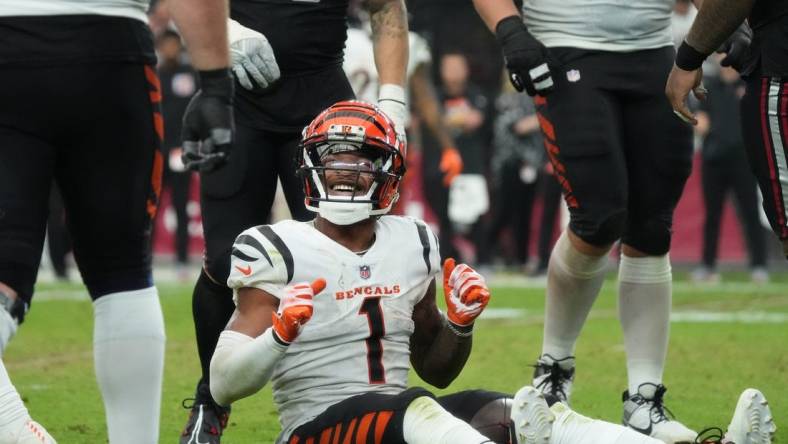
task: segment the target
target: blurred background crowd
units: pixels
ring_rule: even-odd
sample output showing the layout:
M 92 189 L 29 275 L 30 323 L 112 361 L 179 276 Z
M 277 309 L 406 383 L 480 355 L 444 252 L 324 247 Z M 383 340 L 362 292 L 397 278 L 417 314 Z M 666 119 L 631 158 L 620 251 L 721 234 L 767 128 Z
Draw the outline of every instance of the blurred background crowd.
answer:
M 409 132 L 408 173 L 396 212 L 426 219 L 440 235 L 442 257 L 453 256 L 478 267 L 482 273 L 508 271 L 537 278 L 545 275 L 551 248 L 567 218 L 560 187 L 554 178 L 542 141 L 532 98 L 513 90 L 506 79 L 501 54 L 494 37 L 483 24 L 471 2 L 456 0 L 409 0 L 410 27 L 428 43 L 431 63 L 427 66 L 440 108 L 441 118 L 463 160 L 463 173 L 447 186 L 440 166 L 442 145 L 416 113 L 411 120 Z M 739 123 L 738 104 L 744 89 L 737 73 L 711 59 L 704 65 L 705 85 L 710 92 L 708 101 L 694 104 L 699 111 L 694 168 L 676 212 L 671 257 L 674 265 L 687 269 L 696 283 L 718 283 L 721 269 L 746 270 L 755 284 L 769 282 L 769 264 L 781 258 L 780 245 L 767 233 L 768 225 L 760 207 L 760 196 L 746 160 Z M 203 250 L 199 200 L 199 176 L 185 169 L 180 160 L 180 126 L 185 107 L 198 86 L 181 41 L 170 20 L 166 0 L 154 1 L 148 17 L 156 39 L 166 132 L 163 146 L 165 163 L 164 190 L 155 226 L 154 249 L 160 264 L 174 263 L 175 278 L 189 282 L 196 274 Z M 68 279 L 72 273 L 63 207 L 56 190 L 52 195 L 48 234 L 49 260 L 43 261 L 57 279 Z M 673 32 L 678 46 L 697 13 L 689 0 L 677 0 L 673 15 Z M 283 200 L 279 199 L 272 222 L 289 216 Z

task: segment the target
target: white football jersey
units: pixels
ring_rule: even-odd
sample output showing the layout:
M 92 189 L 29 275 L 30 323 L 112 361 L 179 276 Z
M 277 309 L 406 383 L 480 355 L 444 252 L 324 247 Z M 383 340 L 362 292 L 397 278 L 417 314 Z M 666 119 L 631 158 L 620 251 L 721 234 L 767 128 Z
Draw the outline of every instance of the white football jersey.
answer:
M 406 389 L 410 360 L 410 337 L 414 330 L 412 315 L 414 307 L 423 297 L 440 267 L 439 251 L 436 237 L 424 222 L 410 217 L 383 216 L 376 223 L 374 243 L 364 255 L 357 255 L 315 229 L 312 223 L 287 220 L 274 224 L 250 228 L 240 235 L 233 246 L 228 286 L 234 289 L 234 298 L 241 287 L 256 287 L 280 298 L 285 285 L 325 278 L 327 287 L 314 298 L 313 316 L 276 366 L 271 379 L 274 399 L 280 414 L 280 422 L 285 436 L 332 405 L 349 397 L 369 392 L 396 394 Z
M 0 5 L 0 16 L 40 16 L 63 15 L 102 15 L 133 18 L 147 23 L 146 12 L 149 6 L 150 0 L 1 0 Z
M 671 12 L 676 0 L 523 0 L 523 18 L 530 32 L 547 47 L 567 47 L 620 52 L 659 48 L 672 45 L 671 24 Z
M 374 59 L 373 44 L 370 36 L 366 30 L 351 28 L 348 30 L 344 56 L 343 68 L 358 99 L 371 103 L 377 103 L 379 86 L 379 79 Z M 406 79 L 410 80 L 411 76 L 420 65 L 431 61 L 431 55 L 426 40 L 413 32 L 409 32 L 409 59 L 406 74 Z

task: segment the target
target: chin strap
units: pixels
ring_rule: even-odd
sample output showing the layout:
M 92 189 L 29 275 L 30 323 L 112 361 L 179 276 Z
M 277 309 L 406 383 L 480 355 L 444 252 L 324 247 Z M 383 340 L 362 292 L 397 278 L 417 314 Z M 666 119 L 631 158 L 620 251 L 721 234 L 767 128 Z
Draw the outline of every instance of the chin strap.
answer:
M 372 207 L 371 203 L 357 203 L 337 201 L 321 201 L 318 210 L 320 216 L 332 223 L 338 225 L 351 225 L 371 217 Z

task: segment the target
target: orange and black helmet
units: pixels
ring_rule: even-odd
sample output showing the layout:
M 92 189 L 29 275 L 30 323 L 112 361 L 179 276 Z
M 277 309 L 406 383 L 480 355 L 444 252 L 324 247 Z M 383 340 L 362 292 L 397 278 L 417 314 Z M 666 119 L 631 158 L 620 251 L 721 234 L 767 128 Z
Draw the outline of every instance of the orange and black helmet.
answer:
M 300 161 L 299 174 L 303 180 L 306 207 L 312 211 L 321 213 L 320 208 L 321 202 L 331 202 L 353 204 L 369 204 L 369 216 L 378 216 L 388 212 L 399 197 L 398 187 L 405 172 L 406 145 L 395 130 L 394 123 L 376 106 L 362 101 L 341 101 L 323 111 L 304 129 L 300 146 Z M 328 154 L 352 152 L 371 160 L 372 169 L 368 171 L 349 169 L 358 175 L 371 174 L 374 180 L 369 189 L 359 195 L 345 196 L 330 196 L 326 187 L 325 170 L 348 170 L 348 168 L 334 168 L 322 162 Z

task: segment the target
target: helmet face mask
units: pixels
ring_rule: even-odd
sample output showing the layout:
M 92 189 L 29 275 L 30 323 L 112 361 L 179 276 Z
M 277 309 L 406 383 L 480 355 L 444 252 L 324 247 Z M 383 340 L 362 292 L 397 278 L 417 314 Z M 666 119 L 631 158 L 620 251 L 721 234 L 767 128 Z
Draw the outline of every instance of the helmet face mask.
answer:
M 374 105 L 355 101 L 338 102 L 320 114 L 304 131 L 304 136 L 300 146 L 301 155 L 299 173 L 303 181 L 307 208 L 338 225 L 348 225 L 388 213 L 398 198 L 398 188 L 405 170 L 404 161 L 404 143 L 398 139 L 392 122 Z

